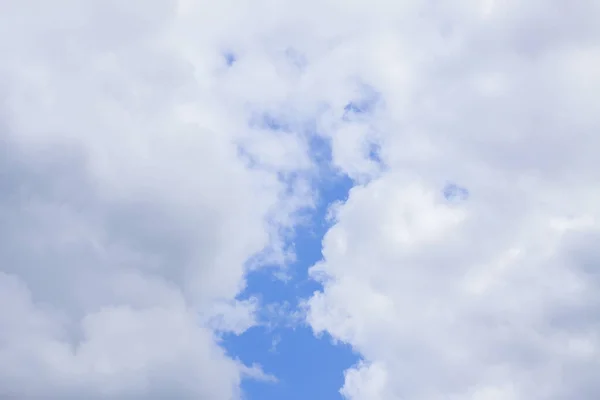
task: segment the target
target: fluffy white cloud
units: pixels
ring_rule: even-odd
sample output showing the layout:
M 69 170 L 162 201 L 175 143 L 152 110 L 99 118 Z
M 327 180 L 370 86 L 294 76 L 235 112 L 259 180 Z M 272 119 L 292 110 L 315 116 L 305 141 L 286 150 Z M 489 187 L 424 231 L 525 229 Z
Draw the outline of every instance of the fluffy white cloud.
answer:
M 333 164 L 361 184 L 331 213 L 337 222 L 324 239 L 324 261 L 312 270 L 326 286 L 308 302 L 308 320 L 316 331 L 325 331 L 357 348 L 366 361 L 347 372 L 343 395 L 353 399 L 593 399 L 600 394 L 593 372 L 598 370 L 600 298 L 597 272 L 598 205 L 600 98 L 599 6 L 593 1 L 417 1 L 197 1 L 189 0 L 115 1 L 23 0 L 0 4 L 0 116 L 1 164 L 0 187 L 0 326 L 0 391 L 21 396 L 51 393 L 57 396 L 142 397 L 152 394 L 215 399 L 236 399 L 242 374 L 262 378 L 260 371 L 243 366 L 224 356 L 218 345 L 218 330 L 242 331 L 252 323 L 256 303 L 232 301 L 243 286 L 244 264 L 259 251 L 263 260 L 283 261 L 288 257 L 282 236 L 294 222 L 294 211 L 311 202 L 311 189 L 298 173 L 313 169 L 303 131 L 314 129 L 332 144 Z M 442 188 L 451 182 L 467 189 L 470 196 L 446 201 Z M 224 53 L 236 58 L 228 69 Z M 291 188 L 280 181 L 297 179 Z
M 255 323 L 256 301 L 238 302 L 234 298 L 243 289 L 247 260 L 283 262 L 287 256 L 283 236 L 294 221 L 294 211 L 312 202 L 310 190 L 301 179 L 289 187 L 278 174 L 307 171 L 311 168 L 304 139 L 295 130 L 275 135 L 251 122 L 269 109 L 244 88 L 239 95 L 227 92 L 237 88 L 223 57 L 226 39 L 218 34 L 219 23 L 187 14 L 180 1 L 32 1 L 0 4 L 1 47 L 0 86 L 2 90 L 0 116 L 0 397 L 39 398 L 171 398 L 238 399 L 241 378 L 268 379 L 258 368 L 245 366 L 225 355 L 219 344 L 221 331 L 240 333 Z
M 346 44 L 346 68 L 379 93 L 379 101 L 368 114 L 357 115 L 355 119 L 328 125 L 339 166 L 350 174 L 363 173 L 372 180 L 351 190 L 348 202 L 335 208 L 336 225 L 330 229 L 323 243 L 324 260 L 312 269 L 313 276 L 324 282 L 325 290 L 310 299 L 308 320 L 317 332 L 328 331 L 334 338 L 350 343 L 366 360 L 347 372 L 343 395 L 352 399 L 592 399 L 600 396 L 597 372 L 600 368 L 600 283 L 598 279 L 600 218 L 598 182 L 600 168 L 599 59 L 600 29 L 592 22 L 600 16 L 600 10 L 595 2 L 573 2 L 565 9 L 560 2 L 491 1 L 487 2 L 454 2 L 445 6 L 424 2 L 407 25 L 367 30 L 367 35 Z M 383 169 L 374 171 L 365 152 L 357 152 L 344 141 L 349 131 L 358 127 L 364 132 L 349 140 L 379 143 Z M 442 189 L 452 182 L 466 188 L 468 196 L 445 200 Z M 381 9 L 382 21 L 397 13 L 390 7 Z M 360 66 L 350 65 L 350 53 Z

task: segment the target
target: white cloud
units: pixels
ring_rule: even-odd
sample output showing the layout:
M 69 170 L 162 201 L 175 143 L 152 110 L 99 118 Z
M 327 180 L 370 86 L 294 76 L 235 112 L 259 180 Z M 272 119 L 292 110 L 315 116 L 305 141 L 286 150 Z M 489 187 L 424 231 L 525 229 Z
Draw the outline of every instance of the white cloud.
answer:
M 324 260 L 313 271 L 326 282 L 324 291 L 311 299 L 308 319 L 314 329 L 350 343 L 366 360 L 347 372 L 343 394 L 352 399 L 522 399 L 597 398 L 600 391 L 592 372 L 598 369 L 598 278 L 594 271 L 598 225 L 598 111 L 598 5 L 588 1 L 480 1 L 435 2 L 429 1 L 218 1 L 44 1 L 28 0 L 0 4 L 0 46 L 2 50 L 0 128 L 3 150 L 0 201 L 0 239 L 2 305 L 0 339 L 1 390 L 25 396 L 51 392 L 59 396 L 145 396 L 151 393 L 217 399 L 235 399 L 241 375 L 266 377 L 223 356 L 212 329 L 240 331 L 254 322 L 251 303 L 235 304 L 234 297 L 243 287 L 244 263 L 257 252 L 273 261 L 289 258 L 281 234 L 294 224 L 294 211 L 313 200 L 303 175 L 290 190 L 276 178 L 312 170 L 302 132 L 313 124 L 332 145 L 333 164 L 362 183 L 332 215 L 337 222 L 324 240 Z M 292 132 L 273 133 L 247 124 L 263 112 L 284 120 Z M 350 102 L 370 102 L 366 88 L 378 98 L 366 114 L 348 116 L 343 109 Z M 447 203 L 441 190 L 450 182 L 469 190 L 468 198 Z M 228 69 L 223 54 L 234 52 L 236 62 Z
M 336 222 L 323 241 L 324 260 L 312 269 L 313 276 L 325 282 L 325 289 L 310 299 L 308 321 L 317 332 L 327 331 L 336 339 L 349 342 L 367 361 L 347 372 L 343 395 L 352 399 L 594 399 L 600 395 L 600 387 L 592 371 L 600 370 L 600 287 L 594 267 L 600 260 L 595 241 L 600 224 L 597 151 L 600 147 L 597 82 L 600 76 L 596 60 L 600 30 L 591 22 L 600 16 L 600 10 L 590 2 L 574 2 L 566 9 L 558 2 L 492 2 L 479 10 L 475 3 L 457 2 L 447 6 L 418 1 L 420 12 L 400 15 L 390 3 L 380 7 L 382 28 L 367 26 L 364 37 L 344 42 L 347 54 L 361 54 L 356 63 L 344 62 L 344 76 L 357 76 L 380 93 L 382 107 L 362 118 L 378 132 L 385 172 L 373 175 L 371 182 L 353 189 L 346 204 L 335 207 Z M 351 174 L 366 161 L 364 155 L 347 152 L 346 129 L 330 129 L 334 148 L 344 155 L 341 168 Z M 469 197 L 447 202 L 442 190 L 449 181 L 468 189 Z M 412 22 L 392 29 L 383 23 L 394 15 Z
M 266 107 L 245 88 L 241 94 L 228 93 L 228 75 L 222 55 L 228 43 L 219 33 L 219 23 L 185 13 L 175 1 L 126 2 L 114 1 L 26 1 L 0 4 L 2 64 L 0 68 L 1 105 L 0 246 L 0 397 L 107 398 L 171 398 L 238 399 L 241 378 L 275 380 L 257 366 L 247 367 L 223 354 L 218 333 L 224 331 L 240 333 L 255 323 L 256 301 L 236 302 L 235 297 L 244 287 L 245 263 L 259 253 L 263 260 L 286 260 L 285 231 L 294 224 L 296 209 L 312 203 L 312 193 L 301 179 L 291 189 L 277 177 L 279 172 L 308 172 L 311 167 L 303 137 L 295 131 L 280 137 L 248 124 L 255 113 Z M 251 167 L 240 154 L 242 148 L 258 162 Z

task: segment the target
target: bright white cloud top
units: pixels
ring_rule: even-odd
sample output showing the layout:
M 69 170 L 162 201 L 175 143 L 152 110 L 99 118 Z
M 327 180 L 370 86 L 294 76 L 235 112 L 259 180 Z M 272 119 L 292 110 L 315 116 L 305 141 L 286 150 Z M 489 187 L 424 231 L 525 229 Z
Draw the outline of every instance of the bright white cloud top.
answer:
M 351 400 L 524 400 L 595 399 L 600 397 L 600 23 L 600 3 L 595 1 L 515 0 L 397 1 L 188 1 L 20 0 L 0 3 L 0 397 L 121 398 L 182 398 L 238 400 L 243 376 L 271 380 L 258 366 L 246 366 L 225 355 L 219 344 L 220 332 L 241 332 L 256 323 L 257 301 L 237 301 L 248 268 L 289 260 L 289 230 L 300 221 L 296 213 L 319 195 L 311 185 L 318 171 L 310 146 L 315 134 L 331 144 L 332 164 L 356 182 L 346 203 L 331 205 L 334 224 L 323 240 L 323 261 L 310 270 L 324 288 L 306 301 L 307 321 L 317 333 L 326 332 L 356 349 L 365 360 L 347 371 L 341 394 Z

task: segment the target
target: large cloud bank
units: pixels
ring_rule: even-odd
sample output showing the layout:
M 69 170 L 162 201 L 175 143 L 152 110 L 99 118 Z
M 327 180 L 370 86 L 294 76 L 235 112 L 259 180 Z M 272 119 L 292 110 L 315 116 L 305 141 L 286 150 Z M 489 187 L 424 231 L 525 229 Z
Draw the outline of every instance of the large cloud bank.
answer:
M 298 210 L 312 202 L 314 196 L 305 178 L 315 172 L 309 145 L 316 134 L 331 144 L 333 166 L 356 181 L 347 201 L 330 209 L 334 224 L 323 240 L 324 259 L 310 271 L 325 287 L 307 301 L 307 321 L 316 330 L 353 345 L 365 361 L 347 371 L 342 394 L 350 399 L 472 400 L 594 399 L 600 396 L 600 281 L 597 269 L 600 259 L 600 108 L 600 5 L 593 1 L 304 1 L 25 1 L 2 2 L 0 12 L 0 395 L 121 398 L 149 397 L 237 400 L 242 377 L 266 378 L 258 367 L 245 366 L 225 355 L 219 344 L 220 331 L 242 332 L 255 323 L 256 301 L 236 301 L 247 268 L 289 259 L 286 236 Z

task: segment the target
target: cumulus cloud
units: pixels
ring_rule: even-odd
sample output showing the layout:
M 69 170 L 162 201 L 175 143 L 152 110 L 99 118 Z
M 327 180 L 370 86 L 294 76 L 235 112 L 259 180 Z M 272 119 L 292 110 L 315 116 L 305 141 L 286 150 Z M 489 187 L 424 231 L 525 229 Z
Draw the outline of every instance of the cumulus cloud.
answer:
M 256 301 L 236 302 L 247 268 L 291 259 L 285 237 L 296 222 L 297 210 L 312 204 L 310 134 L 331 145 L 331 164 L 355 181 L 347 202 L 334 205 L 329 215 L 335 223 L 323 240 L 324 259 L 311 272 L 325 287 L 307 302 L 307 320 L 315 330 L 351 344 L 364 360 L 347 371 L 342 394 L 350 399 L 593 399 L 600 395 L 594 372 L 600 369 L 597 252 L 599 191 L 598 136 L 600 8 L 592 1 L 403 1 L 195 1 L 191 0 L 113 1 L 27 0 L 0 4 L 0 89 L 0 164 L 0 297 L 0 388 L 2 394 L 119 397 L 162 395 L 216 399 L 237 399 L 241 377 L 272 378 L 225 356 L 219 346 L 219 331 L 241 332 L 255 322 Z
M 39 398 L 170 398 L 239 399 L 242 378 L 274 380 L 256 365 L 246 366 L 226 355 L 220 346 L 220 332 L 240 333 L 256 323 L 257 300 L 235 301 L 245 284 L 244 275 L 249 265 L 255 268 L 265 263 L 284 263 L 288 258 L 285 235 L 295 222 L 295 211 L 312 203 L 311 188 L 299 177 L 292 181 L 286 177 L 293 172 L 300 176 L 311 168 L 303 137 L 294 129 L 276 135 L 251 123 L 256 114 L 270 110 L 244 89 L 245 97 L 232 92 L 237 88 L 224 56 L 230 24 L 219 34 L 220 22 L 195 16 L 183 2 L 58 1 L 52 3 L 34 0 L 0 4 L 2 62 L 0 69 L 1 104 L 0 117 L 0 397 Z
M 438 4 L 431 2 L 405 2 L 417 5 L 414 10 L 398 12 L 388 3 L 380 11 L 382 28 L 372 26 L 346 46 L 346 76 L 357 76 L 379 93 L 380 105 L 362 115 L 361 135 L 349 135 L 352 141 L 368 142 L 376 132 L 383 170 L 374 174 L 365 155 L 351 150 L 344 141 L 349 129 L 356 131 L 357 121 L 329 123 L 334 155 L 339 141 L 339 167 L 353 175 L 358 165 L 369 180 L 351 190 L 347 203 L 335 207 L 335 223 L 323 241 L 324 260 L 312 268 L 312 275 L 324 283 L 324 290 L 310 298 L 308 320 L 316 332 L 328 331 L 334 338 L 351 343 L 365 360 L 347 372 L 342 394 L 349 399 L 593 399 L 600 395 L 596 371 L 600 370 L 599 288 L 595 266 L 600 260 L 594 246 L 600 221 L 597 185 L 600 147 L 598 105 L 598 41 L 600 33 L 593 21 L 600 13 L 594 2 L 572 2 L 567 10 L 560 2 L 491 1 Z M 390 26 L 383 23 L 395 17 L 408 23 Z

